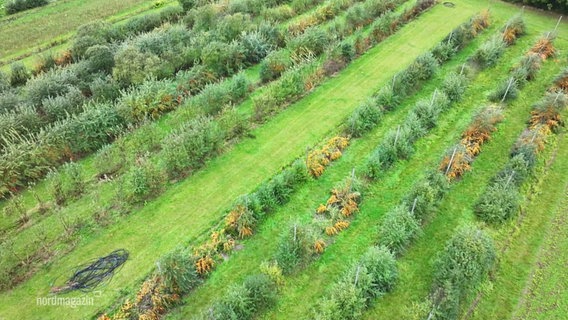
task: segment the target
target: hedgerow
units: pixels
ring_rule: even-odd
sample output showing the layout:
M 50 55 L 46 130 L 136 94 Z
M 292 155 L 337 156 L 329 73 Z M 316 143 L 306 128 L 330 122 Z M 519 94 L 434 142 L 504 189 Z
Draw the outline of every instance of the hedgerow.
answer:
M 505 167 L 495 175 L 488 186 L 475 204 L 475 213 L 484 222 L 495 224 L 502 223 L 514 217 L 518 211 L 521 198 L 520 193 L 520 187 L 533 171 L 536 164 L 538 152 L 544 149 L 545 140 L 547 135 L 558 130 L 561 124 L 560 115 L 568 106 L 568 100 L 564 91 L 546 92 L 543 98 L 533 106 L 532 116 L 529 122 L 529 128 L 520 135 L 515 144 L 509 160 Z
M 201 319 L 247 319 L 251 318 L 256 314 L 263 310 L 272 306 L 276 303 L 277 287 L 273 280 L 268 276 L 264 274 L 255 274 L 246 278 L 242 284 L 230 287 L 223 297 L 217 301 L 205 312 L 198 318 Z
M 393 289 L 395 283 L 398 278 L 398 273 L 395 259 L 393 254 L 386 247 L 370 247 L 362 257 L 347 270 L 339 281 L 334 284 L 329 295 L 319 301 L 315 308 L 312 311 L 310 317 L 316 319 L 324 319 L 328 320 L 337 319 L 356 319 L 362 316 L 363 311 L 370 306 L 373 300 L 387 293 Z
M 463 301 L 486 277 L 488 273 L 494 266 L 496 259 L 496 251 L 491 237 L 481 230 L 470 226 L 459 228 L 452 238 L 448 241 L 444 250 L 438 254 L 434 268 L 435 272 L 431 292 L 431 298 L 433 302 L 432 319 L 456 319 Z
M 158 157 L 161 159 L 166 172 L 170 178 L 178 178 L 185 175 L 187 171 L 195 170 L 203 166 L 207 159 L 219 151 L 222 142 L 224 138 L 224 133 L 216 122 L 208 118 L 198 118 L 187 123 L 170 134 L 162 141 L 162 149 Z
M 284 274 L 289 274 L 298 268 L 307 263 L 314 253 L 313 244 L 315 240 L 313 231 L 301 225 L 295 224 L 285 230 L 278 242 L 278 245 L 274 259 L 282 270 Z
M 47 0 L 9 0 L 4 3 L 4 7 L 7 14 L 10 15 L 19 12 L 38 7 L 43 6 L 48 4 L 50 2 Z

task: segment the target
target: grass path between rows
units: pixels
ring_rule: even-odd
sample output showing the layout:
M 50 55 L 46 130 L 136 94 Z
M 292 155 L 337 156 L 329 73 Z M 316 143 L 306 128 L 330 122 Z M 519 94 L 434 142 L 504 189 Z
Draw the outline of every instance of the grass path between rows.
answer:
M 296 192 L 287 204 L 270 215 L 252 238 L 243 242 L 244 249 L 232 254 L 230 259 L 218 267 L 206 282 L 187 297 L 184 301 L 184 305 L 173 312 L 170 317 L 176 319 L 186 319 L 198 313 L 227 291 L 230 285 L 240 283 L 248 275 L 258 272 L 258 267 L 262 261 L 269 259 L 274 255 L 281 232 L 293 223 L 307 224 L 312 221 L 315 208 L 321 203 L 325 203 L 329 195 L 329 190 L 351 173 L 352 168 L 359 168 L 375 148 L 385 134 L 403 123 L 408 112 L 413 108 L 416 101 L 421 98 L 429 98 L 435 87 L 441 83 L 448 71 L 458 68 L 477 46 L 491 35 L 492 31 L 487 31 L 474 41 L 456 57 L 444 65 L 433 80 L 427 82 L 419 93 L 408 99 L 395 111 L 387 113 L 382 120 L 380 125 L 362 138 L 353 140 L 350 146 L 344 151 L 344 155 L 329 167 L 321 178 L 309 181 Z M 457 118 L 467 119 L 471 112 L 457 108 L 446 115 L 447 125 L 441 125 L 450 128 Z M 289 278 L 292 282 L 286 286 L 293 286 L 294 278 L 304 279 L 301 269 L 298 274 Z M 433 140 L 440 139 L 440 134 L 434 133 Z M 403 166 L 408 167 L 414 165 L 409 162 Z M 287 289 L 279 298 L 284 297 Z M 332 244 L 328 250 L 336 245 Z M 349 228 L 345 233 L 351 232 Z M 356 222 L 360 217 L 355 217 Z
M 471 319 L 485 319 L 489 316 L 501 319 L 564 319 L 568 310 L 567 300 L 568 276 L 565 269 L 568 265 L 568 222 L 566 213 L 568 212 L 568 145 L 568 137 L 565 132 L 559 138 L 555 149 L 546 160 L 550 166 L 543 176 L 539 176 L 540 184 L 537 188 L 537 193 L 525 209 L 525 215 L 520 225 L 516 226 L 515 222 L 502 228 L 509 234 L 511 227 L 515 228 L 515 238 L 506 252 L 502 255 L 491 290 L 485 291 Z
M 30 319 L 40 315 L 44 319 L 69 319 L 84 318 L 107 306 L 116 299 L 121 288 L 130 289 L 152 269 L 156 260 L 164 253 L 170 251 L 178 244 L 187 242 L 203 233 L 223 216 L 223 212 L 238 195 L 251 191 L 263 180 L 272 175 L 305 151 L 306 146 L 316 144 L 345 119 L 359 103 L 387 80 L 442 38 L 453 28 L 472 14 L 470 10 L 456 11 L 442 6 L 438 6 L 401 30 L 354 62 L 336 77 L 326 82 L 312 93 L 277 116 L 271 121 L 253 132 L 256 138 L 246 140 L 238 144 L 234 149 L 209 163 L 207 168 L 189 179 L 173 186 L 156 200 L 103 232 L 84 241 L 72 253 L 39 272 L 25 283 L 10 292 L 0 295 L 0 317 Z M 56 275 L 94 257 L 105 255 L 117 248 L 127 248 L 130 252 L 130 259 L 109 285 L 103 288 L 94 305 L 74 308 L 36 306 L 36 298 L 47 295 L 50 283 Z
M 505 112 L 505 120 L 500 124 L 491 141 L 484 145 L 483 150 L 472 164 L 472 171 L 465 175 L 462 180 L 454 184 L 440 206 L 439 211 L 434 218 L 424 229 L 423 235 L 415 242 L 404 256 L 400 259 L 398 264 L 400 277 L 398 284 L 393 292 L 380 299 L 366 315 L 365 319 L 375 319 L 388 315 L 394 319 L 404 319 L 413 303 L 420 303 L 426 298 L 430 290 L 433 272 L 433 261 L 437 253 L 443 249 L 446 242 L 453 234 L 455 228 L 466 222 L 476 221 L 472 208 L 473 204 L 484 190 L 488 182 L 504 165 L 508 161 L 510 148 L 524 129 L 533 103 L 540 98 L 551 83 L 553 78 L 561 69 L 564 65 L 557 61 L 548 61 L 543 67 L 535 81 L 528 83 L 519 96 L 517 100 L 509 104 Z M 517 52 L 517 56 L 523 53 L 541 31 L 548 29 L 531 29 L 531 33 L 523 38 L 511 52 Z M 557 41 L 557 45 L 565 50 L 568 46 L 566 40 L 564 31 Z M 490 312 L 478 319 L 506 319 Z M 497 294 L 502 292 L 499 287 Z

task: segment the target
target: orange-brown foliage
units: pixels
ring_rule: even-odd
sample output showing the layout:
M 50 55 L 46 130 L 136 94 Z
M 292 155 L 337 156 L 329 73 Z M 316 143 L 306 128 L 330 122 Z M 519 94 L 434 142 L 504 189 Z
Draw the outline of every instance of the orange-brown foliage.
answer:
M 196 269 L 198 273 L 202 275 L 207 273 L 211 271 L 214 265 L 214 260 L 209 256 L 204 256 L 199 259 L 196 263 Z
M 553 107 L 549 107 L 544 110 L 534 110 L 531 112 L 530 125 L 531 128 L 534 128 L 542 124 L 547 126 L 551 130 L 555 130 L 560 126 L 562 122 L 561 116 Z
M 567 77 L 561 78 L 556 84 L 558 88 L 562 90 L 566 93 L 568 93 L 568 75 Z
M 55 58 L 55 64 L 59 66 L 64 66 L 69 64 L 72 62 L 73 58 L 72 54 L 70 50 L 64 50 L 59 56 Z
M 439 170 L 445 172 L 447 171 L 447 175 L 448 179 L 452 180 L 462 176 L 463 174 L 471 169 L 469 156 L 463 151 L 456 152 L 451 164 L 449 171 L 447 166 L 450 164 L 451 156 L 446 156 L 442 161 L 439 167 Z
M 488 10 L 483 10 L 479 15 L 475 16 L 472 22 L 472 27 L 471 31 L 472 35 L 477 36 L 478 33 L 486 28 L 490 25 L 490 15 Z
M 537 42 L 530 50 L 531 53 L 539 54 L 542 59 L 545 60 L 549 57 L 551 57 L 555 55 L 556 54 L 556 50 L 553 44 L 552 39 L 547 38 L 549 37 L 540 38 Z
M 328 236 L 332 236 L 337 234 L 339 231 L 333 226 L 329 226 L 325 228 L 325 232 Z
M 315 242 L 314 247 L 314 251 L 319 254 L 323 253 L 326 247 L 326 244 L 324 240 L 320 239 L 319 239 Z
M 178 293 L 166 293 L 165 289 L 160 277 L 154 276 L 143 283 L 141 288 L 137 293 L 134 306 L 138 309 L 139 319 L 155 320 L 160 319 L 160 316 L 165 313 L 167 306 L 180 300 L 180 297 Z M 172 288 L 176 291 L 177 291 L 177 288 Z
M 323 204 L 320 204 L 316 210 L 316 213 L 319 214 L 324 214 L 327 210 L 327 206 Z
M 342 155 L 341 151 L 347 147 L 349 143 L 349 139 L 345 137 L 338 136 L 331 139 L 320 149 L 314 150 L 308 154 L 307 165 L 310 174 L 314 177 L 319 177 L 325 171 L 325 167 L 331 163 L 329 162 L 336 160 Z
M 344 220 L 339 220 L 341 221 L 337 221 L 334 226 L 338 231 L 341 231 L 349 227 L 350 223 L 349 222 Z
M 225 228 L 228 232 L 235 231 L 238 233 L 239 237 L 243 238 L 249 236 L 253 234 L 253 227 L 247 219 L 250 219 L 250 213 L 247 208 L 243 205 L 239 204 L 230 211 L 225 220 Z

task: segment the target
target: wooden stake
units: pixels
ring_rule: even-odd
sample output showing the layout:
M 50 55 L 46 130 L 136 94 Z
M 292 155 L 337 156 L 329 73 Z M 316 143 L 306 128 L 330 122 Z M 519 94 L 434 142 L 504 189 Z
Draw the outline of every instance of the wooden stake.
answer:
M 394 91 L 394 87 L 396 78 L 398 74 L 395 74 L 393 77 L 392 83 L 391 85 L 393 93 Z
M 354 285 L 355 286 L 357 285 L 359 276 L 360 269 L 360 265 L 359 264 L 357 268 L 356 275 Z
M 431 106 L 432 106 L 437 95 L 438 89 L 436 88 L 433 94 L 431 102 Z
M 294 242 L 296 242 L 297 234 L 297 226 L 295 223 L 294 228 Z
M 554 32 L 556 32 L 557 29 L 563 17 L 564 16 L 560 16 L 553 31 Z
M 413 205 L 411 210 L 411 214 L 413 215 L 417 202 L 417 196 L 414 200 Z
M 400 127 L 401 129 L 400 124 L 397 129 L 397 132 L 395 138 L 394 145 L 396 145 L 400 132 Z
M 351 177 L 349 189 L 350 194 L 351 193 L 354 179 L 355 179 L 355 168 L 352 168 Z
M 535 140 L 537 133 L 537 131 L 535 130 L 532 138 L 531 139 L 530 143 L 533 143 L 534 139 Z
M 507 188 L 512 179 L 515 174 L 515 172 L 513 169 L 512 173 L 509 178 L 505 186 L 505 188 Z
M 466 64 L 464 64 L 466 63 L 462 64 L 462 69 L 461 67 L 460 75 L 463 74 L 464 69 Z
M 508 87 L 507 87 L 506 91 L 501 100 L 501 103 L 503 103 L 510 89 L 510 88 L 512 85 L 514 79 L 512 76 L 509 81 Z
M 456 153 L 457 149 L 457 147 L 455 147 L 453 152 L 446 170 L 445 175 L 447 175 L 450 169 Z

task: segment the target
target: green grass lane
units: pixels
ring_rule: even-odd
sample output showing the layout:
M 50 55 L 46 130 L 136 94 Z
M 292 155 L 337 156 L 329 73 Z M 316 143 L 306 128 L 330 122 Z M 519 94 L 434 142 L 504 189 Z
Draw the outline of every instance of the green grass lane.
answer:
M 432 264 L 436 254 L 443 249 L 445 243 L 451 236 L 456 227 L 465 222 L 476 220 L 472 208 L 473 204 L 483 191 L 485 186 L 497 171 L 501 169 L 508 160 L 510 148 L 521 132 L 525 129 L 532 103 L 539 99 L 550 84 L 553 78 L 561 69 L 562 65 L 556 61 L 548 61 L 543 67 L 535 81 L 527 84 L 517 99 L 508 106 L 505 112 L 505 119 L 498 127 L 490 142 L 485 145 L 481 153 L 472 164 L 472 171 L 464 176 L 462 180 L 454 184 L 441 204 L 438 212 L 434 218 L 424 229 L 424 233 L 411 247 L 408 251 L 399 261 L 399 270 L 400 278 L 395 290 L 378 301 L 366 316 L 367 319 L 375 319 L 388 315 L 394 319 L 403 319 L 408 310 L 413 304 L 422 302 L 427 296 L 430 290 L 433 271 Z M 534 30 L 524 38 L 505 56 L 503 61 L 514 58 L 498 67 L 508 69 L 507 65 L 526 51 L 541 30 Z M 487 85 L 491 83 L 493 75 L 478 78 L 478 83 Z M 565 40 L 558 39 L 557 46 L 567 47 Z M 479 319 L 505 319 L 490 313 L 491 317 Z M 493 85 L 488 85 L 485 90 L 489 90 Z M 480 100 L 481 105 L 486 103 Z
M 271 121 L 253 132 L 256 138 L 246 140 L 236 146 L 229 152 L 211 161 L 205 170 L 199 172 L 192 178 L 174 185 L 156 200 L 149 203 L 142 209 L 100 233 L 81 241 L 73 252 L 40 271 L 25 283 L 10 292 L 0 295 L 0 316 L 8 318 L 33 318 L 39 315 L 45 319 L 57 319 L 64 316 L 68 319 L 84 318 L 109 305 L 118 297 L 122 288 L 130 290 L 153 268 L 155 260 L 178 244 L 187 242 L 205 232 L 224 215 L 222 210 L 229 206 L 236 196 L 250 191 L 264 179 L 272 175 L 295 158 L 303 154 L 307 145 L 312 145 L 321 140 L 340 123 L 367 96 L 391 77 L 442 38 L 454 27 L 471 15 L 473 11 L 455 11 L 439 5 L 416 20 L 354 62 L 339 75 L 323 84 L 312 93 L 277 116 Z M 45 296 L 55 275 L 80 263 L 108 253 L 117 248 L 127 248 L 131 253 L 130 259 L 109 285 L 103 288 L 94 305 L 76 308 L 54 307 L 47 308 L 36 305 L 36 297 Z
M 395 111 L 388 113 L 377 128 L 363 138 L 354 140 L 342 157 L 329 167 L 321 178 L 312 181 L 301 187 L 284 207 L 277 210 L 266 219 L 253 238 L 243 242 L 244 249 L 234 253 L 228 261 L 223 263 L 215 270 L 204 284 L 198 288 L 185 299 L 183 306 L 173 311 L 170 317 L 174 319 L 186 319 L 198 313 L 225 292 L 230 285 L 239 283 L 248 275 L 257 272 L 261 262 L 273 256 L 281 232 L 294 222 L 305 224 L 312 221 L 314 211 L 318 204 L 325 202 L 329 195 L 329 190 L 337 183 L 350 174 L 352 168 L 359 167 L 364 162 L 383 136 L 390 130 L 401 124 L 406 118 L 407 113 L 418 99 L 430 97 L 435 87 L 438 86 L 449 70 L 453 70 L 463 63 L 465 58 L 473 51 L 476 46 L 491 35 L 492 31 L 487 31 L 450 62 L 443 66 L 434 80 L 428 82 L 418 94 L 409 99 Z M 452 122 L 457 113 L 466 118 L 469 113 L 455 109 L 452 114 L 448 114 L 449 122 Z M 301 270 L 298 275 L 291 278 L 294 283 L 298 279 L 304 279 Z M 439 139 L 439 133 L 434 133 L 434 139 Z M 350 228 L 342 233 L 349 233 Z M 331 248 L 336 244 L 332 244 L 327 250 Z M 395 196 L 393 200 L 400 199 Z M 360 217 L 355 217 L 355 222 Z M 363 203 L 367 201 L 366 197 Z
M 568 138 L 564 132 L 560 137 L 554 151 L 549 154 L 546 160 L 548 169 L 544 172 L 537 172 L 538 178 L 536 193 L 524 209 L 525 214 L 520 224 L 515 221 L 503 227 L 503 234 L 509 236 L 514 228 L 514 238 L 509 247 L 501 256 L 498 268 L 490 290 L 484 291 L 471 319 L 486 319 L 489 315 L 502 319 L 564 319 L 568 310 L 567 297 L 568 280 L 566 269 L 568 261 L 568 223 L 566 213 L 568 209 L 568 153 Z

